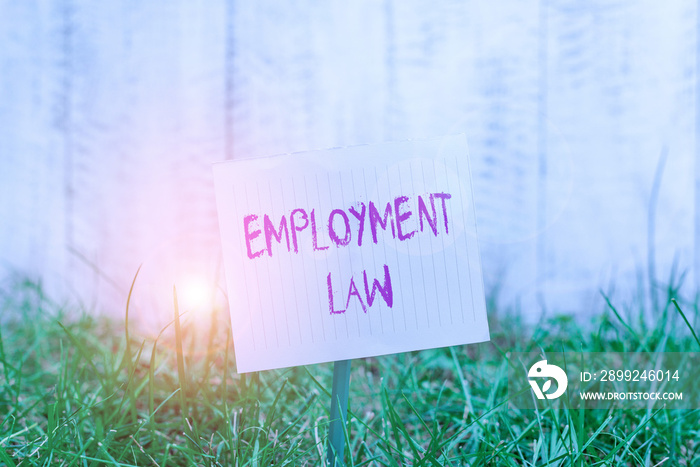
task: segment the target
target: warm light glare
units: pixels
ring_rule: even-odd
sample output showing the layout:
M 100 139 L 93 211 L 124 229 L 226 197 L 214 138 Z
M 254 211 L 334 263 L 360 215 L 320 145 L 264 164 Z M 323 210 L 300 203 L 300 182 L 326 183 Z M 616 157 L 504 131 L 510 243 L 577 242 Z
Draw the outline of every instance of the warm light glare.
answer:
M 213 306 L 213 286 L 207 282 L 200 278 L 189 278 L 182 281 L 181 285 L 178 289 L 178 299 L 181 312 L 190 311 L 205 311 L 210 310 Z

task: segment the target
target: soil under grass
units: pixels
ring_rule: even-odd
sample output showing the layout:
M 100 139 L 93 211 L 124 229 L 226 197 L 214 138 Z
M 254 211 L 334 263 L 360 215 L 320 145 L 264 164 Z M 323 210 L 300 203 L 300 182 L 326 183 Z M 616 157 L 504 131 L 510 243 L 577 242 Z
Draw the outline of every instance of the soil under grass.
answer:
M 227 316 L 221 312 L 211 314 L 211 327 L 205 331 L 193 331 L 184 322 L 179 333 L 170 325 L 157 338 L 126 334 L 123 321 L 67 314 L 44 298 L 36 284 L 26 283 L 3 300 L 4 323 L 0 329 L 0 465 L 92 466 L 259 465 L 322 465 L 325 458 L 332 363 L 238 376 L 234 371 L 234 356 Z M 562 317 L 527 326 L 515 316 L 505 317 L 490 309 L 492 342 L 352 361 L 346 465 L 359 465 L 638 466 L 700 466 L 700 408 L 693 410 L 569 410 L 561 405 L 539 411 L 518 409 L 509 403 L 507 389 L 508 354 L 536 349 L 566 351 L 700 351 L 700 343 L 688 327 L 698 322 L 697 306 L 681 302 L 679 312 L 668 296 L 657 305 L 655 325 L 626 317 L 644 315 L 638 310 L 617 310 L 613 304 L 584 331 L 571 318 Z

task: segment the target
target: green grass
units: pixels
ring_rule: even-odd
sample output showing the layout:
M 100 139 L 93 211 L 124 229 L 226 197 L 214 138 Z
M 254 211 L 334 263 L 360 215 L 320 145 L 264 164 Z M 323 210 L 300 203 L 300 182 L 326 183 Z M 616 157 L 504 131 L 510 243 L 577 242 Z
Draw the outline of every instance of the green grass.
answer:
M 0 329 L 0 465 L 100 466 L 253 465 L 321 465 L 325 458 L 332 364 L 326 364 L 237 376 L 227 316 L 213 312 L 211 329 L 196 331 L 176 320 L 156 338 L 140 339 L 135 331 L 127 333 L 122 322 L 71 313 L 47 301 L 37 285 L 24 281 L 3 298 L 4 323 Z M 585 330 L 565 316 L 528 327 L 516 317 L 491 312 L 492 343 L 472 345 L 353 361 L 346 455 L 347 465 L 379 465 L 620 466 L 700 466 L 700 410 L 616 411 L 551 408 L 540 411 L 515 409 L 506 397 L 508 354 L 540 348 L 570 351 L 700 351 L 700 343 L 691 328 L 699 321 L 695 304 L 671 301 L 675 291 L 669 290 L 668 299 L 657 304 L 655 324 L 635 317 L 646 315 L 637 303 L 620 310 L 609 297 L 609 307 Z

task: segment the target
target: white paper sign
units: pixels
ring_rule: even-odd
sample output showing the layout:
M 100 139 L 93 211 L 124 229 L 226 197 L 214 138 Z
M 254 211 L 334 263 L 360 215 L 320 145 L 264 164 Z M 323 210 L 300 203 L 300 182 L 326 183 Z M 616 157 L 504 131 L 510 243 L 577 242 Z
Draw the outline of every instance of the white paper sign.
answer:
M 464 135 L 435 139 L 350 147 L 220 163 L 214 166 L 215 185 L 237 367 L 240 373 L 486 341 L 489 337 L 466 141 Z

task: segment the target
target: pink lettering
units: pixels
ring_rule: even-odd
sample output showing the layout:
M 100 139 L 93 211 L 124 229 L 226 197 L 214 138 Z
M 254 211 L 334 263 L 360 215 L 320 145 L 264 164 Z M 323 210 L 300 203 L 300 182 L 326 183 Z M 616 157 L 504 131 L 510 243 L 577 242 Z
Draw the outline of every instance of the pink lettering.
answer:
M 394 199 L 394 211 L 396 216 L 396 220 L 398 235 L 399 240 L 403 241 L 412 238 L 416 231 L 414 230 L 407 234 L 402 233 L 402 223 L 410 218 L 412 211 L 407 211 L 403 213 L 400 213 L 401 205 L 408 201 L 408 197 L 404 196 L 401 196 Z
M 384 271 L 384 285 L 382 286 L 376 278 L 373 281 L 371 293 L 370 293 L 366 271 L 363 271 L 364 284 L 367 303 L 370 308 L 374 303 L 376 291 L 378 290 L 389 308 L 391 308 L 393 304 L 393 291 L 388 266 L 384 265 L 383 267 Z
M 287 222 L 285 216 L 282 216 L 278 230 L 275 229 L 274 225 L 267 214 L 264 217 L 264 228 L 266 240 L 268 256 L 272 256 L 271 245 L 273 236 L 277 242 L 281 244 L 282 238 L 283 231 L 286 239 L 287 249 L 288 252 L 290 248 L 289 234 L 287 226 Z
M 315 210 L 312 210 L 310 216 L 311 220 L 312 236 L 312 243 L 314 251 L 320 251 L 325 250 L 329 248 L 329 246 L 325 246 L 319 247 L 318 244 L 318 239 L 316 223 L 315 214 Z
M 431 196 L 434 196 L 436 198 L 441 199 L 443 214 L 445 230 L 446 235 L 447 234 L 449 233 L 448 224 L 448 220 L 446 206 L 446 200 L 450 199 L 451 198 L 451 194 L 445 193 L 435 193 Z
M 362 240 L 365 221 L 366 207 L 364 203 L 358 203 L 361 207 L 361 211 L 358 213 L 355 208 L 351 206 L 348 211 L 359 221 L 358 238 L 358 246 L 362 246 Z
M 365 314 L 367 310 L 364 304 L 357 288 L 354 281 L 354 278 L 351 277 L 347 300 L 346 303 L 346 311 L 349 307 L 350 299 L 354 295 L 360 303 L 362 309 Z
M 369 206 L 369 217 L 373 240 L 376 245 L 378 241 L 377 236 L 377 227 L 378 223 L 383 230 L 387 230 L 387 224 L 391 221 L 391 227 L 392 237 L 396 238 L 394 223 L 392 215 L 391 203 L 387 203 L 384 213 L 384 217 L 381 216 L 374 203 L 375 202 L 370 201 Z
M 307 213 L 302 209 L 294 209 L 290 215 L 290 221 L 292 233 L 292 238 L 294 250 L 295 254 L 299 251 L 298 247 L 297 232 L 300 232 L 309 226 L 309 221 Z M 301 220 L 303 220 L 304 224 L 300 226 L 296 224 L 299 222 L 295 220 L 295 214 L 302 214 Z
M 253 230 L 251 233 L 250 228 L 250 224 L 254 222 L 258 219 L 257 215 L 252 214 L 244 217 L 244 231 L 247 249 L 247 254 L 250 259 L 254 259 L 262 254 L 264 250 L 260 250 L 254 253 L 252 251 L 251 242 L 260 235 L 261 231 L 260 229 Z
M 437 230 L 437 215 L 433 196 L 431 193 L 430 198 L 430 203 L 432 211 L 432 219 L 428 211 L 425 202 L 421 196 L 418 197 L 418 205 L 420 229 L 421 233 L 423 230 L 424 223 L 423 219 L 425 217 L 429 226 L 433 232 L 436 237 L 438 233 Z
M 343 210 L 339 209 L 335 209 L 330 213 L 328 225 L 330 239 L 335 243 L 337 247 L 345 246 L 349 244 L 351 239 L 351 232 L 350 227 L 349 220 L 347 216 Z M 345 234 L 342 239 L 338 236 L 335 230 L 333 220 L 336 215 L 342 216 L 345 228 Z

